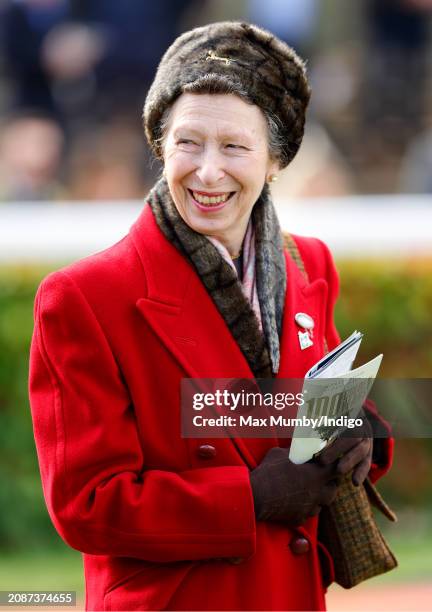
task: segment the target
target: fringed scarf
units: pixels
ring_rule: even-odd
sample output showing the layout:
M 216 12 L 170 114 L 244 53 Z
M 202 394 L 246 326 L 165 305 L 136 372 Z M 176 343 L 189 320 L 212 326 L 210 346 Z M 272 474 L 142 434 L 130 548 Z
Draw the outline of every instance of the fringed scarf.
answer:
M 165 236 L 192 264 L 232 334 L 256 378 L 266 378 L 275 375 L 279 371 L 281 329 L 286 286 L 286 271 L 281 230 L 267 185 L 266 184 L 252 211 L 252 222 L 255 239 L 255 256 L 256 286 L 261 316 L 262 328 L 250 301 L 246 298 L 236 271 L 225 259 L 216 247 L 207 237 L 192 230 L 182 219 L 175 206 L 165 179 L 161 179 L 152 190 L 147 198 L 159 227 Z

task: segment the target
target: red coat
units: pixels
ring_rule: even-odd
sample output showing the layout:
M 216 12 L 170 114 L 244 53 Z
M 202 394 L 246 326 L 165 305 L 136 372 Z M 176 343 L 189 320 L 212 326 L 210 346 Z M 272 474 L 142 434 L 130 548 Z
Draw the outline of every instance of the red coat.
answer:
M 253 377 L 250 368 L 193 268 L 162 235 L 147 204 L 130 233 L 115 246 L 46 277 L 38 292 L 35 309 L 35 328 L 31 352 L 30 392 L 36 442 L 46 503 L 55 527 L 68 544 L 84 553 L 87 610 L 121 610 L 200 609 L 231 610 L 325 610 L 324 590 L 332 575 L 332 561 L 316 541 L 317 516 L 295 530 L 280 524 L 256 523 L 248 474 L 275 442 L 271 440 L 181 439 L 180 432 L 179 390 L 182 377 Z M 333 322 L 333 308 L 337 292 L 337 276 L 328 249 L 316 239 L 297 238 L 312 283 L 306 283 L 290 256 L 286 254 L 287 280 L 279 377 L 303 377 L 307 369 L 323 355 L 324 336 L 331 348 L 339 341 Z M 315 318 L 314 346 L 300 351 L 294 314 L 303 311 Z M 215 446 L 215 456 L 204 457 L 200 448 L 205 443 Z M 385 466 L 373 469 L 373 479 L 386 470 Z

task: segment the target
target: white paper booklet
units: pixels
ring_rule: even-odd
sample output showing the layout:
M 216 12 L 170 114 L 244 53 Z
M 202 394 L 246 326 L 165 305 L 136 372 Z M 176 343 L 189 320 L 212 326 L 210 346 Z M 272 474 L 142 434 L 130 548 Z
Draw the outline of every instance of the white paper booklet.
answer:
M 311 368 L 306 374 L 303 389 L 305 403 L 298 408 L 297 419 L 301 420 L 294 430 L 289 457 L 292 462 L 298 464 L 306 462 L 344 431 L 347 427 L 348 420 L 357 417 L 377 375 L 383 355 L 379 355 L 367 363 L 353 370 L 351 369 L 359 348 L 363 335 L 355 330 L 353 334 Z M 314 423 L 306 426 L 303 423 Z

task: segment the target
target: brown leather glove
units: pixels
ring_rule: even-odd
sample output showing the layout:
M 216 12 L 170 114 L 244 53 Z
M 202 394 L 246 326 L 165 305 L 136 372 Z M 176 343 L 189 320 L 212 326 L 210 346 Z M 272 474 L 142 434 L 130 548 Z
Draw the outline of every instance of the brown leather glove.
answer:
M 336 469 L 336 473 L 339 477 L 352 471 L 352 481 L 355 486 L 362 484 L 368 475 L 371 466 L 373 447 L 373 429 L 365 414 L 360 414 L 363 418 L 363 425 L 353 429 L 348 430 L 317 455 L 316 459 L 321 465 L 326 466 L 337 463 Z
M 365 480 L 371 466 L 373 443 L 371 425 L 365 417 L 362 426 L 350 430 L 332 443 L 314 459 L 306 463 L 298 465 L 292 463 L 288 458 L 289 450 L 276 447 L 271 449 L 257 468 L 251 472 L 250 477 L 257 520 L 283 521 L 292 525 L 301 524 L 309 517 L 319 513 L 321 506 L 331 504 L 336 495 L 340 477 L 352 471 L 352 481 L 357 486 Z
M 250 477 L 257 520 L 282 521 L 292 525 L 297 525 L 319 512 L 322 505 L 328 505 L 333 501 L 337 491 L 336 464 L 324 465 L 314 460 L 298 465 L 291 462 L 288 457 L 289 449 L 275 447 L 270 449 L 258 467 L 251 472 Z

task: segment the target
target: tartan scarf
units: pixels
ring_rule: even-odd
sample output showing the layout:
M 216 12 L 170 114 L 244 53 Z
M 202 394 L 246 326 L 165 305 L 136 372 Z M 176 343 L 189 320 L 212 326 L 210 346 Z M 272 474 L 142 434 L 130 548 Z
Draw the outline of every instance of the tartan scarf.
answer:
M 266 184 L 252 211 L 251 218 L 254 234 L 256 287 L 261 315 L 261 322 L 244 292 L 236 271 L 225 259 L 213 243 L 205 236 L 196 232 L 185 223 L 179 214 L 171 196 L 166 180 L 161 178 L 146 197 L 151 208 L 158 226 L 167 239 L 184 255 L 194 268 L 227 325 L 256 378 L 266 378 L 275 375 L 279 371 L 280 349 L 280 340 L 286 285 L 286 270 L 281 229 L 271 200 L 269 188 Z

